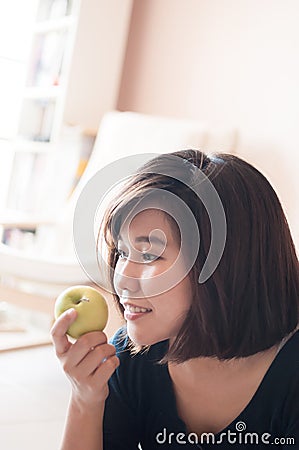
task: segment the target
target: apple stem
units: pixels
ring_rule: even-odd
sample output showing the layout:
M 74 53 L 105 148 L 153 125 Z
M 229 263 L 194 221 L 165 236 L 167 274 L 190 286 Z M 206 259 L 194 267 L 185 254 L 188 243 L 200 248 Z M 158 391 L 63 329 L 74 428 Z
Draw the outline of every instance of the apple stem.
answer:
M 85 297 L 84 296 L 81 300 L 81 301 L 88 302 L 89 302 L 89 298 Z

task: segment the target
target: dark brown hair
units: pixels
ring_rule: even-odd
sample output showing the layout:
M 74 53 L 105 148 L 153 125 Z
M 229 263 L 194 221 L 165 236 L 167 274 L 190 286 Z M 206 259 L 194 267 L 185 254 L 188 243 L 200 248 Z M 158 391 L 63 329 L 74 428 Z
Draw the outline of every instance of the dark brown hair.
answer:
M 108 250 L 108 262 L 111 268 L 115 268 L 118 256 L 116 246 L 116 241 L 121 225 L 133 206 L 144 198 L 149 189 L 154 188 L 171 192 L 181 198 L 192 212 L 198 225 L 200 237 L 200 249 L 195 262 L 188 275 L 192 283 L 194 295 L 190 309 L 173 344 L 169 349 L 165 361 L 182 362 L 195 357 L 212 356 L 222 359 L 245 357 L 267 349 L 278 343 L 298 326 L 299 306 L 299 266 L 294 244 L 281 204 L 273 188 L 264 176 L 254 167 L 240 158 L 230 154 L 216 153 L 209 155 L 197 150 L 184 150 L 156 157 L 141 167 L 139 171 L 128 180 L 122 191 L 107 209 L 101 227 Z M 205 207 L 196 194 L 188 186 L 196 184 L 196 171 L 191 170 L 189 166 L 198 168 L 213 184 L 221 200 L 226 217 L 227 227 L 226 243 L 222 257 L 216 269 L 207 281 L 199 285 L 198 279 L 207 256 L 211 241 L 211 224 Z M 159 167 L 175 156 L 191 163 L 180 165 L 180 173 L 176 173 L 177 165 L 171 177 L 159 174 Z M 123 315 L 123 308 L 119 301 L 118 295 L 114 294 L 117 306 Z M 186 183 L 177 180 L 185 179 Z

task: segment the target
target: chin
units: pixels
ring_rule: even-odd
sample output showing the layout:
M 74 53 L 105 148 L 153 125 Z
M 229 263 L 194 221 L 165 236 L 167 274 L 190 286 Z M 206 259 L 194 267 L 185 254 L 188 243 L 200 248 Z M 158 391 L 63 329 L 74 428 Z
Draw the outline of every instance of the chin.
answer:
M 136 332 L 136 330 L 132 330 L 128 325 L 127 328 L 127 332 L 130 339 L 133 343 L 139 346 L 148 346 L 153 345 L 159 342 L 161 342 L 169 338 L 169 337 L 164 335 L 152 334 L 150 335 L 141 331 Z

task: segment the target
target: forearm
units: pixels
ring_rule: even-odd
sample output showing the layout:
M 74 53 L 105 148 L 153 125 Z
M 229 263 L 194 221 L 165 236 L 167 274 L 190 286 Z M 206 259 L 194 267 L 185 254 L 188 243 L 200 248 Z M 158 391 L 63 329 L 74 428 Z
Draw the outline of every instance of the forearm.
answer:
M 103 419 L 105 403 L 101 403 L 96 407 L 83 407 L 72 397 L 70 401 L 63 439 L 61 447 L 61 450 L 86 450 L 103 450 Z

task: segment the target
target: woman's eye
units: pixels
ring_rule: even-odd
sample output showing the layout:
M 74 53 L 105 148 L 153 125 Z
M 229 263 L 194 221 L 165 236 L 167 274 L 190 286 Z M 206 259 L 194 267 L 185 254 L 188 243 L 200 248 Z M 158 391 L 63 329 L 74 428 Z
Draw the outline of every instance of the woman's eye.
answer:
M 142 256 L 144 261 L 147 262 L 151 262 L 155 260 L 159 259 L 159 257 L 153 254 L 147 253 L 143 253 Z
M 152 262 L 161 258 L 153 254 L 147 253 L 143 253 L 142 252 L 141 257 L 142 262 Z M 117 249 L 117 253 L 120 260 L 121 259 L 128 258 L 128 254 L 124 251 L 119 249 Z

